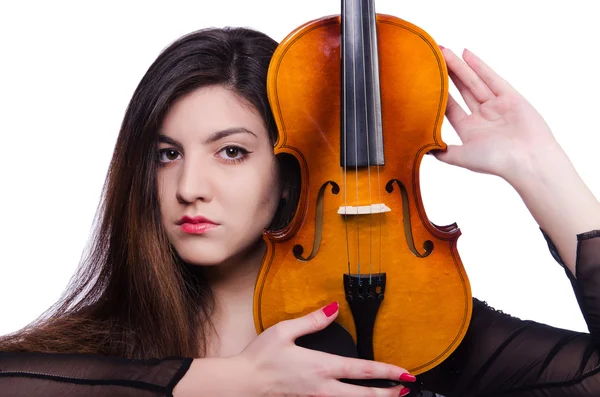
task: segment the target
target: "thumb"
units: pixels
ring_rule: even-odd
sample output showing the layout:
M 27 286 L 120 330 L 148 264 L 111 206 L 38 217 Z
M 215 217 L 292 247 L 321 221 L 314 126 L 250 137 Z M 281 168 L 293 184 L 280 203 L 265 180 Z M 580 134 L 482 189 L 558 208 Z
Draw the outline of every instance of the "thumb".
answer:
M 299 318 L 284 321 L 278 324 L 282 329 L 284 335 L 291 340 L 295 340 L 301 336 L 317 332 L 325 328 L 335 320 L 339 311 L 339 302 L 333 302 L 328 305 Z
M 463 167 L 462 161 L 461 150 L 463 149 L 461 145 L 448 145 L 446 150 L 442 151 L 443 150 L 436 150 L 429 152 L 439 160 L 450 165 L 458 166 Z

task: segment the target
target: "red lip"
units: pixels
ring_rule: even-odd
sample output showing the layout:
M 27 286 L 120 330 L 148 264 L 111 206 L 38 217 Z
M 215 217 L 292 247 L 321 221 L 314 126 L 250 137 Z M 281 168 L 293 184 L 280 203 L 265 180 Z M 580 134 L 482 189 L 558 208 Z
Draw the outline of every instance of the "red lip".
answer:
M 183 216 L 177 223 L 183 232 L 189 234 L 193 234 L 198 235 L 203 234 L 219 226 L 218 224 L 204 217 L 200 216 L 193 217 Z
M 218 224 L 214 222 L 209 219 L 206 218 L 201 216 L 191 217 L 187 216 L 183 216 L 177 223 L 177 225 L 180 225 L 188 223 L 189 224 L 202 224 L 200 223 L 217 225 Z

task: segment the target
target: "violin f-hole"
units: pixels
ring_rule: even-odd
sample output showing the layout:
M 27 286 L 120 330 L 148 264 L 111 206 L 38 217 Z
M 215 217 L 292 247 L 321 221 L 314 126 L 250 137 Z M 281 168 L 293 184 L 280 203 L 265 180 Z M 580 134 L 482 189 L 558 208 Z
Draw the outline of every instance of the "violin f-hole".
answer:
M 304 249 L 301 244 L 296 244 L 293 248 L 293 254 L 298 260 L 305 261 L 309 261 L 315 257 L 318 252 L 321 243 L 322 237 L 323 213 L 323 203 L 325 191 L 328 185 L 331 184 L 331 192 L 336 195 L 338 194 L 340 190 L 339 185 L 332 181 L 326 181 L 320 188 L 317 197 L 316 208 L 314 241 L 311 253 L 308 257 L 303 257 Z
M 402 220 L 406 239 L 408 247 L 414 255 L 420 258 L 424 258 L 430 255 L 433 250 L 434 246 L 433 242 L 430 240 L 426 240 L 423 244 L 424 253 L 421 253 L 416 249 L 412 232 L 410 220 L 411 215 L 410 213 L 409 200 L 407 190 L 401 181 L 394 179 L 388 181 L 386 185 L 386 191 L 391 194 L 394 190 L 393 186 L 394 182 L 398 185 L 402 199 Z

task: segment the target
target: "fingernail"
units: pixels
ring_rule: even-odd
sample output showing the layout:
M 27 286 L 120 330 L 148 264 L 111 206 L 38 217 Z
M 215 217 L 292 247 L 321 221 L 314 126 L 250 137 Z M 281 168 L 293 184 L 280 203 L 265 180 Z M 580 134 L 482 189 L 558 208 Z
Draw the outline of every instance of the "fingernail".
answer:
M 338 302 L 333 302 L 323 308 L 322 310 L 327 317 L 330 317 L 338 311 L 339 306 Z
M 446 48 L 440 45 L 437 46 L 441 49 L 445 49 Z
M 400 392 L 399 397 L 402 397 L 408 395 L 410 393 L 410 389 L 408 388 L 402 388 Z
M 399 378 L 400 381 L 414 382 L 416 381 L 416 377 L 410 374 L 406 373 L 402 373 Z

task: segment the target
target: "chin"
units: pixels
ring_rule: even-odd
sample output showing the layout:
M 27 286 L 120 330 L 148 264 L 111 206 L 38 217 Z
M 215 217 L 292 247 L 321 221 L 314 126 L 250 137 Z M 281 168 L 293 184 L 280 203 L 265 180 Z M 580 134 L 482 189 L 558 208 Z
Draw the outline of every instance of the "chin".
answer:
M 216 243 L 213 241 L 204 243 L 200 241 L 186 241 L 180 242 L 174 246 L 180 258 L 190 265 L 203 266 L 218 266 L 231 261 L 237 262 L 242 259 L 251 254 L 252 251 L 256 249 L 259 244 L 262 244 L 262 236 L 258 241 L 242 243 L 242 242 L 229 241 L 221 243 Z
M 211 250 L 211 252 L 206 252 L 206 250 L 201 251 L 197 249 L 178 249 L 176 248 L 179 256 L 187 263 L 191 265 L 200 266 L 217 266 L 221 264 L 228 259 L 229 255 L 225 253 L 221 254 L 215 250 Z

